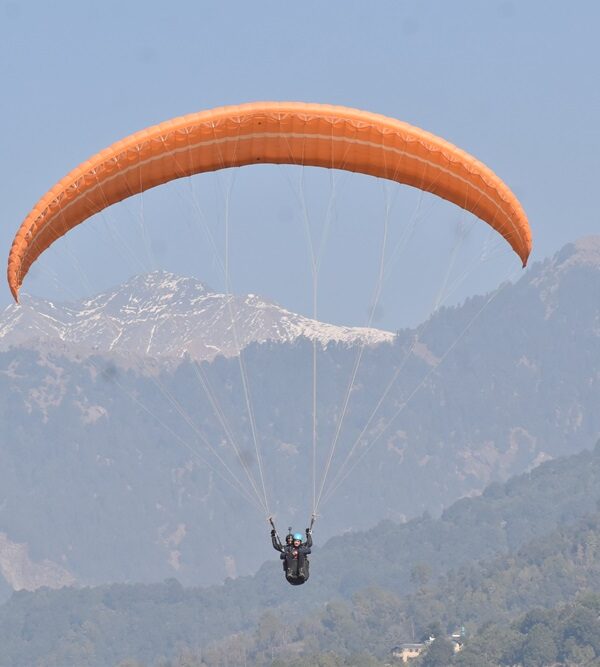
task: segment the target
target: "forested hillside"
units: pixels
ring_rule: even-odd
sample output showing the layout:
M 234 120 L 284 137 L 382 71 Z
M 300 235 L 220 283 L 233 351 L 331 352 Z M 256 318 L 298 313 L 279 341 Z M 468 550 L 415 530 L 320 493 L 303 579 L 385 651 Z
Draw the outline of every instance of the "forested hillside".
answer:
M 480 637 L 482 623 L 508 624 L 534 607 L 552 608 L 575 601 L 582 592 L 600 592 L 600 445 L 595 450 L 547 463 L 504 484 L 492 484 L 481 497 L 458 501 L 439 519 L 424 517 L 400 526 L 387 522 L 370 531 L 332 539 L 314 553 L 311 580 L 298 591 L 285 584 L 276 555 L 253 577 L 245 577 L 206 589 L 184 588 L 175 580 L 153 585 L 115 585 L 81 589 L 44 590 L 16 593 L 0 610 L 0 644 L 4 647 L 0 665 L 52 667 L 103 667 L 131 657 L 153 667 L 161 656 L 171 659 L 185 649 L 212 667 L 224 664 L 224 656 L 246 655 L 253 665 L 267 665 L 275 654 L 286 665 L 296 653 L 301 665 L 317 664 L 315 656 L 333 651 L 343 657 L 367 653 L 375 660 L 384 659 L 395 644 L 420 638 L 436 625 L 449 632 L 464 624 L 470 637 Z

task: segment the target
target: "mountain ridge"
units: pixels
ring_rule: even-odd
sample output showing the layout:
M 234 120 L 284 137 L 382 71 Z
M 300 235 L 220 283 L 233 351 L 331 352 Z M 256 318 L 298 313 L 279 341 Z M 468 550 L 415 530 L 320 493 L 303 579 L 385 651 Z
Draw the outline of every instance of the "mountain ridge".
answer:
M 208 583 L 255 572 L 270 551 L 268 541 L 240 556 L 236 543 L 257 544 L 256 532 L 264 530 L 264 517 L 214 473 L 226 472 L 205 441 L 244 482 L 248 472 L 258 479 L 257 449 L 261 454 L 270 512 L 286 525 L 304 526 L 312 503 L 313 344 L 304 336 L 290 342 L 251 342 L 242 352 L 258 443 L 256 447 L 238 358 L 220 355 L 199 364 L 188 358 L 146 357 L 155 374 L 143 374 L 125 355 L 99 350 L 79 355 L 69 343 L 53 337 L 51 345 L 13 347 L 0 352 L 0 451 L 4 465 L 0 469 L 0 527 L 10 544 L 25 545 L 32 564 L 55 563 L 81 583 L 161 579 L 176 575 L 184 584 Z M 358 460 L 356 471 L 328 499 L 318 528 L 328 536 L 366 528 L 383 517 L 401 522 L 428 511 L 436 516 L 458 498 L 478 494 L 487 484 L 533 468 L 541 462 L 588 447 L 600 434 L 600 373 L 596 364 L 600 354 L 600 265 L 596 259 L 597 238 L 568 245 L 554 257 L 533 265 L 517 283 L 507 285 L 494 296 L 477 296 L 459 306 L 439 310 L 418 334 L 413 330 L 398 331 L 391 343 L 366 347 L 333 342 L 317 347 L 318 382 L 316 472 L 325 470 L 333 441 L 337 441 L 328 484 Z M 384 401 L 379 401 L 399 368 L 403 369 Z M 462 334 L 460 341 L 440 364 L 445 350 Z M 357 374 L 353 375 L 358 352 L 363 355 Z M 230 446 L 235 438 L 240 456 Z
M 302 337 L 326 347 L 329 343 L 372 346 L 393 341 L 395 334 L 373 328 L 336 326 L 299 315 L 254 294 L 239 296 L 215 292 L 194 278 L 182 277 L 163 270 L 135 276 L 118 287 L 77 302 L 55 303 L 42 299 L 22 298 L 21 304 L 8 306 L 0 317 L 0 350 L 10 347 L 55 344 L 75 345 L 80 352 L 126 355 L 180 359 L 186 355 L 197 361 L 211 361 L 218 355 L 229 357 L 238 355 L 241 350 L 253 343 L 276 342 L 290 343 Z

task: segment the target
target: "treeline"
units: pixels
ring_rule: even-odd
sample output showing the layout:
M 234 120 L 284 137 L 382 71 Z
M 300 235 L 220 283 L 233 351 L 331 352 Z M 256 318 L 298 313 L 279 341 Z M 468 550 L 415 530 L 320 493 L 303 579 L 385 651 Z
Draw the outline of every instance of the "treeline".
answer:
M 535 608 L 509 624 L 502 622 L 485 624 L 470 638 L 466 639 L 462 651 L 456 654 L 452 642 L 442 635 L 431 644 L 421 657 L 410 663 L 416 667 L 580 667 L 600 667 L 600 595 L 587 593 L 580 596 L 572 603 L 549 609 Z M 390 657 L 379 659 L 367 653 L 341 654 L 331 651 L 294 656 L 298 648 L 292 644 L 275 648 L 265 645 L 261 653 L 252 652 L 249 644 L 232 638 L 226 652 L 220 654 L 215 649 L 203 652 L 183 651 L 173 659 L 160 659 L 153 667 L 229 667 L 247 665 L 268 665 L 272 667 L 382 667 L 390 664 Z M 132 659 L 119 662 L 117 667 L 148 667 L 147 665 Z
M 342 656 L 329 652 L 318 654 L 309 655 L 302 657 L 275 657 L 267 664 L 271 667 L 389 667 L 389 661 L 384 662 L 364 653 L 350 656 Z M 153 667 L 206 667 L 207 664 L 198 653 L 183 651 L 174 659 L 160 659 Z M 240 666 L 249 667 L 256 663 L 244 662 L 244 654 L 234 653 L 229 658 L 223 660 L 222 665 L 228 667 Z M 118 663 L 117 667 L 148 667 L 145 664 L 133 659 L 127 659 Z
M 526 667 L 545 667 L 551 665 L 557 667 L 573 667 L 577 666 L 600 667 L 600 595 L 587 593 L 580 596 L 572 603 L 549 609 L 535 608 L 511 624 L 491 623 L 484 625 L 472 639 L 466 643 L 463 651 L 454 657 L 450 664 L 459 667 L 510 667 L 517 664 Z M 422 666 L 438 667 L 434 661 L 423 659 Z
M 370 531 L 333 539 L 314 554 L 311 581 L 296 591 L 284 582 L 277 558 L 266 564 L 255 577 L 245 577 L 210 588 L 184 588 L 175 580 L 153 585 L 114 585 L 83 589 L 42 590 L 16 593 L 0 610 L 0 667 L 104 667 L 117 664 L 127 656 L 151 667 L 186 651 L 211 667 L 239 664 L 232 657 L 239 654 L 251 665 L 272 665 L 274 660 L 309 662 L 361 659 L 386 660 L 393 645 L 419 639 L 432 623 L 440 623 L 444 633 L 463 625 L 476 637 L 482 623 L 507 623 L 534 607 L 551 608 L 573 600 L 583 590 L 600 591 L 600 514 L 597 510 L 600 493 L 600 448 L 546 464 L 507 483 L 491 485 L 481 497 L 459 501 L 438 520 L 425 517 L 400 526 L 387 522 Z
M 348 665 L 380 666 L 390 662 L 390 649 L 403 642 L 423 640 L 433 634 L 437 638 L 420 659 L 414 663 L 416 667 L 510 667 L 514 665 L 529 667 L 600 665 L 600 512 L 576 526 L 533 541 L 516 555 L 479 563 L 452 573 L 433 586 L 424 585 L 417 593 L 404 598 L 378 588 L 370 588 L 355 594 L 351 599 L 331 602 L 322 610 L 292 622 L 284 615 L 268 612 L 263 615 L 254 631 L 232 635 L 201 650 L 187 650 L 174 659 L 138 664 L 148 667 L 226 667 L 249 665 L 260 667 L 340 667 Z M 462 626 L 467 629 L 464 650 L 456 655 L 447 636 Z M 416 566 L 414 576 L 423 580 L 423 571 Z

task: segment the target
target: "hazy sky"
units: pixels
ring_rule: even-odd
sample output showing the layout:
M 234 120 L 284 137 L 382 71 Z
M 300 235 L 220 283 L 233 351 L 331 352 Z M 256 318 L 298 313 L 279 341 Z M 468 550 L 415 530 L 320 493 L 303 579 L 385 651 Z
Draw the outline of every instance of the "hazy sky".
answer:
M 516 192 L 529 216 L 534 234 L 534 259 L 540 259 L 580 236 L 598 233 L 597 179 L 600 172 L 600 89 L 598 85 L 600 4 L 595 0 L 568 3 L 539 0 L 410 0 L 263 2 L 118 0 L 100 2 L 0 0 L 0 120 L 4 129 L 0 154 L 0 184 L 3 206 L 0 242 L 6 257 L 16 228 L 40 196 L 81 161 L 127 134 L 172 117 L 220 105 L 267 99 L 324 102 L 358 107 L 400 118 L 442 136 L 486 162 Z M 299 176 L 276 168 L 254 168 L 164 189 L 110 212 L 48 254 L 26 282 L 24 291 L 55 298 L 89 295 L 142 270 L 159 267 L 182 272 L 222 288 L 217 262 L 206 251 L 206 228 L 221 242 L 223 201 L 231 201 L 232 283 L 236 292 L 255 291 L 310 315 L 310 270 L 295 248 L 306 244 L 295 189 Z M 364 324 L 377 271 L 382 222 L 365 227 L 365 220 L 380 217 L 384 202 L 393 199 L 397 218 L 408 219 L 416 198 L 402 192 L 400 204 L 389 190 L 354 176 L 336 182 L 336 220 L 332 222 L 322 277 L 321 317 L 334 321 Z M 375 323 L 391 329 L 421 318 L 445 273 L 435 253 L 426 255 L 424 248 L 437 243 L 451 259 L 460 217 L 452 208 L 426 203 L 438 218 L 450 218 L 448 225 L 434 223 L 415 236 L 413 249 L 391 269 Z M 489 289 L 519 263 L 506 254 L 502 268 L 474 273 L 457 295 Z M 325 208 L 327 178 L 313 184 L 310 175 L 304 187 L 315 202 L 314 231 L 318 235 Z M 194 202 L 198 198 L 207 221 L 194 228 Z M 6 285 L 0 293 L 0 307 L 11 302 Z M 412 289 L 416 283 L 427 283 L 431 295 Z M 401 236 L 398 229 L 392 234 L 391 249 Z

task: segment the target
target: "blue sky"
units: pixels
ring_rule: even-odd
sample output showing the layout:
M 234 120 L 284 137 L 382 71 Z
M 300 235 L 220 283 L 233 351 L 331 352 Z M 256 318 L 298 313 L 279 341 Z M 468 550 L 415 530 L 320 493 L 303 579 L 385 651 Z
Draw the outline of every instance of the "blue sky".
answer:
M 400 118 L 440 135 L 475 155 L 498 173 L 517 194 L 529 216 L 534 235 L 534 259 L 544 258 L 567 242 L 598 231 L 597 178 L 600 171 L 600 88 L 597 84 L 600 49 L 596 31 L 600 21 L 600 4 L 592 0 L 564 3 L 541 0 L 415 0 L 264 2 L 145 1 L 57 2 L 0 0 L 0 121 L 4 129 L 0 159 L 0 193 L 3 201 L 0 243 L 5 257 L 17 227 L 39 197 L 51 186 L 85 158 L 132 132 L 172 117 L 220 105 L 270 99 L 324 102 L 358 107 Z M 24 290 L 54 298 L 88 295 L 147 267 L 179 270 L 219 287 L 217 264 L 200 250 L 201 236 L 192 236 L 179 204 L 186 186 L 156 194 L 109 214 L 92 230 L 74 233 L 65 246 L 49 252 L 43 271 L 33 272 Z M 293 309 L 310 313 L 310 273 L 292 248 L 303 244 L 303 232 L 293 225 L 298 204 L 281 174 L 261 170 L 194 184 L 199 197 L 232 184 L 233 284 L 236 291 L 257 291 Z M 369 308 L 380 238 L 361 229 L 364 200 L 381 209 L 381 186 L 359 184 L 352 178 L 341 187 L 338 216 L 348 218 L 347 227 L 334 228 L 331 242 L 344 256 L 331 252 L 323 273 L 322 318 L 359 325 Z M 426 244 L 439 242 L 434 226 L 420 236 L 403 267 L 416 282 L 428 283 L 430 295 L 409 289 L 396 299 L 394 288 L 412 279 L 392 274 L 375 323 L 391 329 L 420 320 L 444 273 L 424 270 L 438 258 L 418 254 Z M 468 278 L 456 296 L 488 289 L 518 265 L 518 260 Z M 145 251 L 134 247 L 141 210 L 148 251 L 142 263 L 116 247 L 122 240 L 142 257 Z M 206 205 L 212 231 L 219 236 L 219 205 Z M 454 236 L 449 224 L 439 243 L 450 256 Z M 322 185 L 308 183 L 319 210 Z M 415 203 L 410 194 L 398 208 L 400 217 Z M 0 289 L 0 307 L 11 303 L 7 287 Z M 457 216 L 452 210 L 433 206 L 440 218 Z

